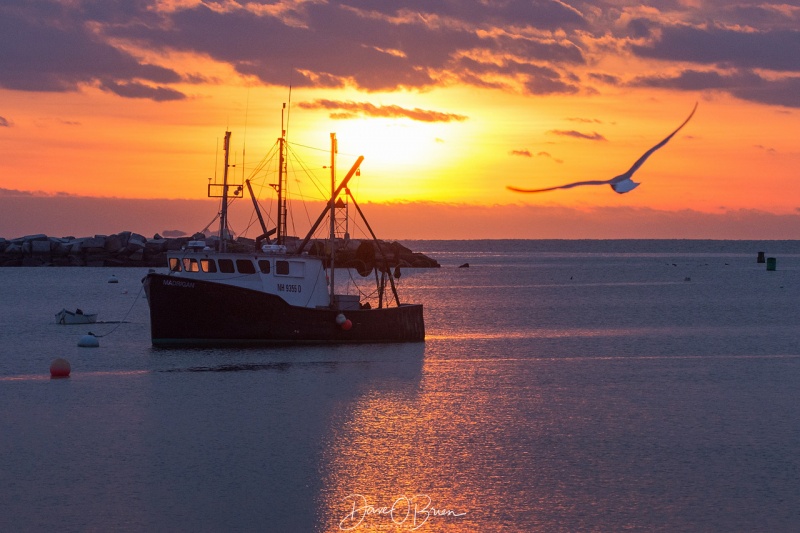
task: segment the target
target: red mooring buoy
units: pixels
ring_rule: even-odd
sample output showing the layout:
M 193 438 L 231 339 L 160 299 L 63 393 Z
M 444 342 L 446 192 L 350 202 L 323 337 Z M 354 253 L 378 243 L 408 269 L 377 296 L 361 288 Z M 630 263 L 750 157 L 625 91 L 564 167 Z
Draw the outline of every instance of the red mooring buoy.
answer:
M 71 371 L 71 367 L 69 362 L 62 358 L 57 358 L 51 363 L 50 368 L 51 378 L 64 378 L 69 377 Z
M 351 329 L 352 327 L 352 321 L 349 319 L 347 319 L 342 323 L 341 328 L 346 331 Z

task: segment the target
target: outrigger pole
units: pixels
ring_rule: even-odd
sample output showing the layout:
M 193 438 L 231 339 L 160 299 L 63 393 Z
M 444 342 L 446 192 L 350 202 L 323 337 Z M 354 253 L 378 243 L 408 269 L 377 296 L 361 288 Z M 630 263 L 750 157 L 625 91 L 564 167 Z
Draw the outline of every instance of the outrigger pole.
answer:
M 297 249 L 296 254 L 300 255 L 325 217 L 333 202 L 329 202 L 314 224 L 312 226 L 308 233 Z M 335 199 L 346 186 L 364 159 L 364 156 L 359 156 L 356 161 L 340 184 L 333 193 L 332 198 Z
M 360 208 L 354 197 L 348 188 L 346 191 L 356 209 L 364 222 L 378 249 L 380 255 L 388 273 L 389 267 L 388 260 L 382 249 L 382 248 L 378 239 Z M 398 306 L 400 306 L 400 299 L 395 285 L 393 276 L 389 273 L 388 277 L 395 300 Z

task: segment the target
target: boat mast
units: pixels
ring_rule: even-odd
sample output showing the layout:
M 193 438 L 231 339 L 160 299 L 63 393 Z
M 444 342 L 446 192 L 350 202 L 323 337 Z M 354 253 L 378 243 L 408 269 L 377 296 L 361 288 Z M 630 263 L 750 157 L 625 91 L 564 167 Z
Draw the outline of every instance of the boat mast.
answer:
M 336 198 L 335 169 L 335 156 L 338 150 L 337 147 L 336 133 L 330 133 L 331 143 L 331 160 L 330 164 L 331 174 L 331 180 L 330 215 L 330 292 L 331 304 L 334 305 L 335 289 L 334 279 L 335 267 L 335 202 Z
M 277 189 L 278 202 L 277 221 L 277 235 L 276 240 L 277 244 L 284 244 L 285 237 L 287 232 L 287 204 L 285 192 L 285 186 L 287 171 L 286 170 L 287 159 L 285 154 L 286 148 L 286 130 L 284 126 L 284 115 L 286 108 L 285 102 L 282 109 L 282 121 L 281 136 L 278 140 L 279 144 L 279 169 Z
M 228 192 L 229 147 L 231 132 L 226 130 L 225 134 L 224 145 L 224 160 L 223 183 L 222 205 L 220 217 L 220 252 L 226 252 L 227 250 L 226 241 L 228 232 L 227 227 Z

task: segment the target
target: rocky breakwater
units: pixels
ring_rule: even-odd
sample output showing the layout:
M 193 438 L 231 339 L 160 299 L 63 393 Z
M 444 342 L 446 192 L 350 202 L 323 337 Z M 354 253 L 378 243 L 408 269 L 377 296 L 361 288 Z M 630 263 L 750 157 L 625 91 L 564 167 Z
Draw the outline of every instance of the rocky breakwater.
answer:
M 157 235 L 150 239 L 136 233 L 125 231 L 114 235 L 96 235 L 92 237 L 54 237 L 41 234 L 26 236 L 8 240 L 0 237 L 0 266 L 165 266 L 167 250 L 179 249 L 187 243 L 189 238 L 165 239 Z
M 167 252 L 185 248 L 190 241 L 204 240 L 211 249 L 218 249 L 219 237 L 199 234 L 190 237 L 164 238 L 157 234 L 150 239 L 127 230 L 117 234 L 88 237 L 54 237 L 40 234 L 11 239 L 0 238 L 0 267 L 21 266 L 161 267 L 167 265 Z M 381 242 L 380 248 L 384 251 L 390 266 L 405 266 L 419 268 L 439 267 L 438 262 L 422 254 L 413 252 L 397 242 Z M 337 246 L 337 264 L 350 266 L 358 249 L 351 244 L 359 241 L 350 241 L 348 246 Z M 228 251 L 245 252 L 255 250 L 255 240 L 240 237 L 236 242 L 228 245 Z M 312 252 L 324 255 L 325 245 L 321 241 L 312 243 Z M 296 239 L 286 247 L 290 253 Z

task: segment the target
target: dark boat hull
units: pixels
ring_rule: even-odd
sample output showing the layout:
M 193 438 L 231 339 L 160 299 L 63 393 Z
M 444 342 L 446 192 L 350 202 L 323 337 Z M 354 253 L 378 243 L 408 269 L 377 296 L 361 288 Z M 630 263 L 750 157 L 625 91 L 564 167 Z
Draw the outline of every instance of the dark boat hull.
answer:
M 388 342 L 422 342 L 425 337 L 422 305 L 414 304 L 388 308 L 338 311 L 326 308 L 309 308 L 292 306 L 277 296 L 239 287 L 211 282 L 150 273 L 143 281 L 150 310 L 151 336 L 153 345 L 261 344 L 278 343 L 365 343 Z M 345 329 L 336 323 L 336 316 L 342 312 L 352 324 L 351 329 Z

